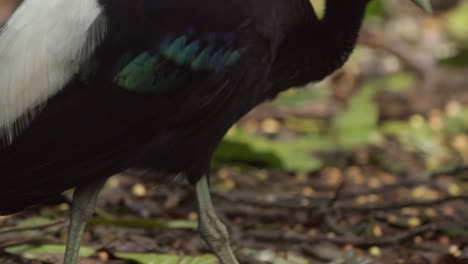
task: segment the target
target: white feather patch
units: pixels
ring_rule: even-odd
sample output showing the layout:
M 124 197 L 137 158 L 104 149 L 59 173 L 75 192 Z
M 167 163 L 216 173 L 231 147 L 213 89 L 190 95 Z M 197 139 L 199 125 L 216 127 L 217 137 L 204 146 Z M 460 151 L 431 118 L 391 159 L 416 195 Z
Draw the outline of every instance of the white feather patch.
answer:
M 35 113 L 48 99 L 59 91 L 76 74 L 83 62 L 89 58 L 101 40 L 105 31 L 105 22 L 99 5 L 96 0 L 25 0 L 0 31 L 0 143 L 2 138 L 9 143 L 26 126 Z

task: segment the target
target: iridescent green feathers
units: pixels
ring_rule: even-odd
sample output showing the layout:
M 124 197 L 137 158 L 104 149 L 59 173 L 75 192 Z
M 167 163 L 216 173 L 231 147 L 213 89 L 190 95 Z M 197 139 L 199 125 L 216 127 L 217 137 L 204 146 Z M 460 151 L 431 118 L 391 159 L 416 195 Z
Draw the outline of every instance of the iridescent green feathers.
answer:
M 178 83 L 191 74 L 206 72 L 216 73 L 222 70 L 223 68 L 236 62 L 240 57 L 240 52 L 234 48 L 235 38 L 234 33 L 218 34 L 212 33 L 201 39 L 190 38 L 188 34 L 174 38 L 170 36 L 166 36 L 160 44 L 158 51 L 146 51 L 136 56 L 127 53 L 120 61 L 116 76 L 114 80 L 116 84 L 130 91 L 143 92 L 163 92 Z
M 147 52 L 144 52 L 132 60 L 119 72 L 114 81 L 120 86 L 125 88 L 129 90 L 134 90 L 143 91 L 146 89 L 150 90 L 153 85 L 154 74 L 157 72 L 159 63 L 158 64 L 159 55 L 152 55 Z M 122 60 L 127 61 L 128 59 L 128 55 L 127 57 Z

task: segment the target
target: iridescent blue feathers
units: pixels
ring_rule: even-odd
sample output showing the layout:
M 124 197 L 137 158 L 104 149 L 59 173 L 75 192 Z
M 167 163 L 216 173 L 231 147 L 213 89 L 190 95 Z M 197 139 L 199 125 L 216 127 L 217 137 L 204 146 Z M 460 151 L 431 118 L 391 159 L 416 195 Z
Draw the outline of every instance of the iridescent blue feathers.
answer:
M 147 92 L 160 92 L 164 91 L 182 79 L 186 75 L 190 73 L 211 72 L 216 73 L 220 71 L 225 67 L 234 63 L 240 58 L 240 53 L 235 47 L 235 33 L 229 33 L 219 34 L 211 33 L 201 39 L 197 39 L 190 36 L 192 34 L 185 34 L 181 36 L 175 37 L 171 35 L 166 36 L 161 42 L 158 50 L 154 52 L 146 51 L 136 56 L 129 56 L 128 54 L 122 59 L 115 78 L 115 82 L 120 86 L 130 91 Z

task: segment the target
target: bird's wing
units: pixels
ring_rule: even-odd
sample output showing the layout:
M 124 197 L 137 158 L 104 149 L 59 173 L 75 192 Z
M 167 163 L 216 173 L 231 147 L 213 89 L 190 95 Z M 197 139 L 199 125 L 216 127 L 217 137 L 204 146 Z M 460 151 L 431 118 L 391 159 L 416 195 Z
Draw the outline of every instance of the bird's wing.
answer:
M 79 69 L 81 64 L 89 57 L 102 38 L 105 31 L 105 23 L 99 7 L 96 0 L 50 0 L 46 1 L 38 0 L 25 0 L 3 27 L 0 32 L 0 137 L 6 137 L 10 142 L 16 134 L 25 127 L 30 119 L 36 115 L 35 111 L 66 84 Z
M 114 64 L 115 73 L 114 82 L 120 86 L 130 91 L 160 93 L 179 83 L 191 74 L 220 72 L 224 67 L 232 64 L 239 59 L 240 53 L 236 31 L 242 20 L 242 14 L 233 10 L 234 15 L 227 17 L 229 6 L 240 2 L 231 0 L 221 1 L 226 6 L 222 7 L 219 3 L 210 10 L 207 7 L 211 1 L 202 2 L 190 0 L 175 1 L 159 1 L 149 13 L 138 11 L 142 17 L 148 17 L 140 19 L 147 25 L 134 25 L 132 29 L 145 26 L 151 28 L 140 34 L 135 34 L 133 38 L 139 39 L 137 44 L 133 43 L 112 56 L 117 58 Z M 118 29 L 125 28 L 124 24 Z
M 249 97 L 256 92 L 244 82 L 246 72 L 254 79 L 260 79 L 264 68 L 260 59 L 267 48 L 247 43 L 243 26 L 249 19 L 241 9 L 243 0 L 189 0 L 143 1 L 113 0 L 107 11 L 116 16 L 107 30 L 105 39 L 87 68 L 59 94 L 53 97 L 26 130 L 15 138 L 15 142 L 4 149 L 0 148 L 0 163 L 2 181 L 9 181 L 10 185 L 0 186 L 0 197 L 6 197 L 10 194 L 32 196 L 29 186 L 35 186 L 35 192 L 43 196 L 52 195 L 96 177 L 109 176 L 130 167 L 147 169 L 149 164 L 158 169 L 176 170 L 185 169 L 198 159 L 204 159 L 225 131 L 246 108 L 240 110 L 232 108 L 248 104 Z M 22 185 L 21 190 L 13 190 L 7 187 L 15 183 L 25 182 L 29 185 Z M 202 150 L 192 156 L 182 157 L 182 153 L 188 154 L 197 150 Z M 11 203 L 11 210 L 27 206 Z M 133 8 L 142 8 L 138 11 L 128 7 L 132 3 L 143 3 L 147 5 L 134 4 Z M 203 123 L 207 125 L 198 131 L 194 126 Z M 259 55 L 250 52 L 256 48 L 260 49 Z M 196 133 L 188 139 L 186 134 L 191 132 Z M 38 201 L 34 197 L 30 197 L 29 201 Z M 180 120 L 175 126 L 173 120 Z M 254 67 L 262 71 L 252 71 Z M 192 151 L 182 151 L 187 147 Z M 209 117 L 209 121 L 201 122 Z
M 104 68 L 112 68 L 116 71 L 110 76 L 116 84 L 125 89 L 136 92 L 164 93 L 183 86 L 193 78 L 204 75 L 206 77 L 222 76 L 223 71 L 241 60 L 244 54 L 253 54 L 259 61 L 261 56 L 274 57 L 283 40 L 285 31 L 301 22 L 302 14 L 298 16 L 298 21 L 290 18 L 295 16 L 294 11 L 301 9 L 295 5 L 308 4 L 308 8 L 304 7 L 306 11 L 314 10 L 308 1 L 294 1 L 293 8 L 288 0 L 206 0 L 202 1 L 190 0 L 175 0 L 147 1 L 145 8 L 133 10 L 125 7 L 125 1 L 113 1 L 113 10 L 121 19 L 113 25 L 119 32 L 109 32 L 115 40 L 110 41 L 109 50 L 118 51 L 106 56 L 117 59 L 112 63 L 108 64 Z M 307 12 L 312 20 L 319 22 L 314 12 Z M 127 40 L 126 46 L 118 47 L 123 38 Z M 221 91 L 215 91 L 218 95 Z
M 240 51 L 236 44 L 236 35 L 232 32 L 212 32 L 205 34 L 195 35 L 191 36 L 190 32 L 181 32 L 177 34 L 167 33 L 156 47 L 141 51 L 124 53 L 117 65 L 117 70 L 113 81 L 122 88 L 135 92 L 163 93 L 169 90 L 193 75 L 207 73 L 217 73 L 221 71 L 226 67 L 238 61 L 240 57 Z

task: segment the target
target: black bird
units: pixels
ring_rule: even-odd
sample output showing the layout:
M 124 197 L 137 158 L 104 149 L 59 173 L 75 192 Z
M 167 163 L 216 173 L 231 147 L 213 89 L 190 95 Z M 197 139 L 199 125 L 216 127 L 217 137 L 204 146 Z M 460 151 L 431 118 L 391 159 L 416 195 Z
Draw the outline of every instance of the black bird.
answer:
M 210 198 L 208 176 L 212 154 L 225 133 L 240 118 L 258 104 L 293 86 L 299 86 L 322 79 L 343 65 L 354 47 L 368 0 L 327 0 L 324 18 L 319 21 L 309 0 L 59 0 L 25 0 L 0 31 L 0 214 L 11 214 L 75 187 L 65 262 L 71 264 L 77 261 L 80 241 L 86 222 L 94 211 L 97 194 L 107 178 L 114 174 L 128 170 L 169 180 L 183 174 L 195 187 L 199 210 L 199 232 L 222 263 L 238 263 L 229 245 L 226 227 L 216 218 Z M 426 0 L 413 0 L 424 5 Z

